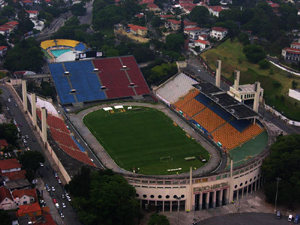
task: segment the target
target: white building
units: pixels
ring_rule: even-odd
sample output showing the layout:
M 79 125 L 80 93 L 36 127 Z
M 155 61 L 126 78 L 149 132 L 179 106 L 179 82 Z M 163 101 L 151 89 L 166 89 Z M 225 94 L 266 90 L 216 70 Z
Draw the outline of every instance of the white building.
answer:
M 222 40 L 228 33 L 228 30 L 226 28 L 218 27 L 214 27 L 211 29 L 210 36 L 218 40 Z
M 199 46 L 200 47 L 200 51 L 202 51 L 208 47 L 210 46 L 210 42 L 205 40 L 199 40 L 201 39 L 197 40 L 194 42 L 195 47 Z

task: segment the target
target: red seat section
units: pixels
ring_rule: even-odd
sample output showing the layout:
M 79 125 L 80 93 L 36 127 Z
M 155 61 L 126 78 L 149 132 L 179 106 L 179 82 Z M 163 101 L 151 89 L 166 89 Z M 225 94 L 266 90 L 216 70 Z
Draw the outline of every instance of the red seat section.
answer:
M 135 95 L 135 94 L 132 87 L 129 87 L 130 82 L 125 72 L 122 68 L 122 65 L 119 58 L 111 58 L 107 59 L 103 59 L 93 60 L 94 67 L 99 69 L 99 73 L 98 74 L 100 78 L 102 86 L 105 86 L 108 90 L 105 91 L 108 98 L 113 98 L 130 97 Z
M 130 56 L 126 57 L 121 57 L 121 60 L 126 67 L 128 68 L 126 71 L 128 75 L 130 78 L 131 82 L 135 84 L 134 90 L 135 89 L 137 94 L 140 95 L 149 94 L 150 92 L 150 91 L 146 82 L 136 62 L 134 57 Z
M 47 117 L 47 122 L 48 126 L 53 128 L 58 129 L 66 133 L 70 133 L 65 124 L 63 120 L 62 119 L 48 114 Z
M 64 150 L 64 152 L 77 160 L 89 165 L 96 167 L 95 166 L 95 165 L 85 153 L 75 150 L 64 145 L 59 145 L 60 148 Z
M 65 145 L 73 148 L 79 151 L 80 151 L 78 147 L 71 137 L 70 134 L 65 133 L 55 129 L 51 127 L 50 128 L 51 134 L 54 140 L 59 143 L 63 145 Z

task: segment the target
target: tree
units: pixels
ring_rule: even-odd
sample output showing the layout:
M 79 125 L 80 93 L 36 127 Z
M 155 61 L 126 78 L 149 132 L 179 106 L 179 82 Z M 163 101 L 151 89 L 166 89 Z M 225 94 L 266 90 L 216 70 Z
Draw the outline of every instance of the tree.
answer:
M 65 26 L 76 26 L 80 25 L 80 21 L 79 20 L 76 16 L 73 16 L 65 22 Z
M 18 30 L 22 32 L 22 34 L 24 34 L 30 31 L 32 31 L 32 30 L 34 26 L 33 22 L 29 19 L 29 14 L 23 9 L 18 12 L 18 19 L 19 21 Z
M 292 89 L 297 89 L 298 85 L 298 82 L 294 80 L 292 82 Z
M 40 166 L 40 163 L 44 163 L 45 161 L 44 155 L 41 153 L 37 151 L 26 151 L 24 154 L 20 155 L 18 159 L 19 159 L 20 162 L 25 169 L 29 169 L 35 172 Z
M 196 7 L 192 9 L 191 13 L 189 15 L 189 19 L 194 22 L 198 22 L 197 23 L 201 28 L 202 26 L 200 25 L 208 23 L 207 22 L 209 17 L 209 13 L 208 9 L 202 6 L 196 6 Z
M 10 218 L 10 217 L 7 212 L 8 211 L 2 210 L 0 212 L 0 220 L 2 225 L 10 225 L 12 224 Z
M 18 140 L 17 133 L 18 135 L 17 127 L 13 124 L 9 123 L 11 124 L 0 124 L 0 139 L 3 139 L 7 140 L 8 143 L 13 145 L 16 144 L 17 138 Z
M 264 52 L 262 47 L 258 45 L 245 45 L 243 51 L 247 58 L 251 63 L 256 63 L 265 58 L 266 56 L 266 54 Z
M 240 33 L 238 36 L 238 38 L 239 42 L 243 44 L 244 45 L 249 45 L 250 44 L 249 35 L 246 33 Z
M 140 219 L 141 213 L 140 215 L 139 204 L 135 197 L 136 192 L 133 186 L 129 185 L 125 178 L 119 175 L 114 174 L 114 172 L 110 170 L 101 171 L 94 171 L 92 172 L 86 168 L 82 168 L 81 172 L 74 176 L 74 177 L 66 187 L 74 197 L 73 199 L 74 205 L 78 212 L 78 217 L 80 221 L 87 225 L 92 224 L 118 224 L 129 225 L 133 224 L 134 219 Z
M 183 34 L 169 34 L 166 38 L 166 42 L 167 48 L 168 50 L 176 52 L 180 52 L 182 47 L 184 43 L 184 38 Z
M 152 50 L 147 47 L 139 47 L 141 48 L 136 48 L 133 53 L 134 56 L 138 64 L 139 63 L 151 61 L 155 59 L 155 56 Z
M 270 156 L 264 161 L 262 166 L 262 170 L 265 176 L 266 183 L 264 186 L 264 190 L 267 201 L 271 203 L 275 203 L 275 199 L 276 187 L 277 183 L 276 178 L 278 177 L 282 178 L 279 184 L 278 197 L 278 203 L 282 203 L 291 204 L 300 202 L 300 166 L 299 162 L 300 158 L 300 134 L 294 134 L 283 136 L 282 135 L 278 136 L 276 142 L 271 146 L 270 151 Z
M 86 14 L 86 8 L 84 7 L 85 3 L 81 3 L 83 2 L 77 4 L 73 4 L 70 9 L 73 15 L 76 16 L 82 16 Z
M 170 223 L 168 219 L 165 215 L 157 214 L 159 213 L 155 213 L 150 216 L 150 221 L 149 219 L 148 225 L 170 225 Z
M 260 69 L 269 69 L 270 67 L 270 62 L 264 59 L 262 61 L 261 59 L 258 63 L 258 64 L 260 67 Z

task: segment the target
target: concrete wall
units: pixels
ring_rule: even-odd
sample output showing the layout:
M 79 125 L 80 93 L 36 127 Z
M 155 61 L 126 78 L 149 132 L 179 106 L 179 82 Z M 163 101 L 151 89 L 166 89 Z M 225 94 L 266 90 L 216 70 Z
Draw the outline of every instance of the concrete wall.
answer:
M 289 96 L 299 101 L 300 101 L 300 92 L 296 90 L 290 89 L 289 90 Z

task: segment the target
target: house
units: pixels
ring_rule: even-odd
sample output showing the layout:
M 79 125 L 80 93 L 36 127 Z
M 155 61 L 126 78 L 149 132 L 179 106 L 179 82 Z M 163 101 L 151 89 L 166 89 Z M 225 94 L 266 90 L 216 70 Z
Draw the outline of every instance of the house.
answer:
M 181 3 L 178 5 L 180 5 L 182 10 L 183 10 L 185 14 L 190 14 L 191 12 L 197 5 L 192 3 Z
M 210 15 L 214 16 L 219 17 L 220 12 L 224 10 L 228 10 L 228 8 L 225 8 L 221 6 L 212 6 L 208 7 L 208 8 Z
M 140 5 L 145 4 L 154 4 L 154 0 L 143 0 L 139 2 Z
M 25 173 L 26 175 L 26 171 L 25 170 L 21 170 L 19 171 L 11 172 L 7 173 L 3 173 L 1 176 L 3 177 L 6 182 L 9 181 L 15 180 L 24 179 L 26 178 Z
M 27 10 L 25 11 L 29 14 L 29 18 L 32 19 L 37 19 L 38 15 L 39 15 L 39 11 L 33 10 Z
M 194 42 L 194 46 L 196 47 L 199 46 L 200 47 L 200 51 L 202 51 L 210 46 L 210 42 L 209 41 L 201 40 L 197 40 Z
M 15 209 L 15 204 L 11 195 L 10 191 L 6 188 L 3 186 L 1 186 L 0 189 L 0 209 L 4 210 L 8 210 Z
M 0 34 L 4 35 L 5 36 L 10 34 L 13 30 L 17 29 L 19 23 L 16 21 L 11 21 L 4 24 L 5 25 L 0 26 Z
M 181 21 L 179 20 L 168 19 L 165 23 L 165 27 L 167 28 L 171 28 L 171 29 L 176 31 L 180 29 L 181 25 Z M 184 19 L 184 28 L 192 28 L 197 26 L 197 24 L 193 22 L 185 21 Z
M 5 37 L 8 33 L 9 35 L 9 28 L 1 27 L 0 25 L 0 34 L 4 35 Z
M 8 144 L 6 140 L 5 139 L 1 139 L 0 142 L 0 150 L 1 150 L 8 147 Z M 2 47 L 6 47 L 6 49 L 7 51 L 7 47 L 5 46 L 0 46 L 0 53 L 1 55 L 1 51 Z
M 143 17 L 144 17 L 144 13 L 138 13 L 140 14 L 136 14 L 135 17 L 139 18 L 139 19 Z
M 212 28 L 211 29 L 210 35 L 213 39 L 214 38 L 218 40 L 222 40 L 228 33 L 228 30 L 226 28 L 218 27 L 214 27 Z
M 190 28 L 184 28 L 184 33 L 188 35 L 190 39 L 195 40 L 200 39 L 198 38 L 202 35 L 208 36 L 206 35 L 209 34 L 209 29 L 205 28 L 194 27 Z
M 175 16 L 171 14 L 172 15 L 166 15 L 162 14 L 164 15 L 160 15 L 160 17 L 163 21 L 164 20 L 171 18 L 175 18 Z
M 148 7 L 150 11 L 156 12 L 160 12 L 162 10 L 156 5 L 157 4 L 151 3 L 147 5 L 147 9 Z
M 38 201 L 36 191 L 35 189 L 26 189 L 24 190 L 14 190 L 12 193 L 13 198 L 15 203 L 16 203 L 16 206 L 25 205 L 27 205 Z
M 280 5 L 276 3 L 274 3 L 271 1 L 267 1 L 267 2 L 271 7 L 274 13 L 277 14 L 279 13 L 279 9 Z
M 27 205 L 21 205 L 20 204 L 19 209 L 16 213 L 17 217 L 29 216 L 31 217 L 35 216 L 39 216 L 42 215 L 42 210 L 38 202 L 35 203 Z
M 283 49 L 282 50 L 282 55 L 285 60 L 300 61 L 300 43 L 296 42 L 294 42 L 289 46 L 291 47 L 287 47 Z
M 23 0 L 22 3 L 24 6 L 33 6 L 33 1 L 31 0 Z
M 31 187 L 31 185 L 27 179 L 20 179 L 16 180 L 13 180 L 5 182 L 5 184 L 6 188 L 7 188 L 11 191 L 18 189 L 18 190 L 25 189 L 30 189 Z
M 128 26 L 130 30 L 131 33 L 138 36 L 144 37 L 146 36 L 148 32 L 148 28 L 145 27 L 132 24 L 128 24 Z
M 207 40 L 208 36 L 204 34 L 200 35 L 199 35 L 198 39 L 201 40 Z
M 0 170 L 1 174 L 10 172 L 19 171 L 21 170 L 21 166 L 22 166 L 18 161 L 16 158 L 11 158 L 13 159 L 0 160 Z

